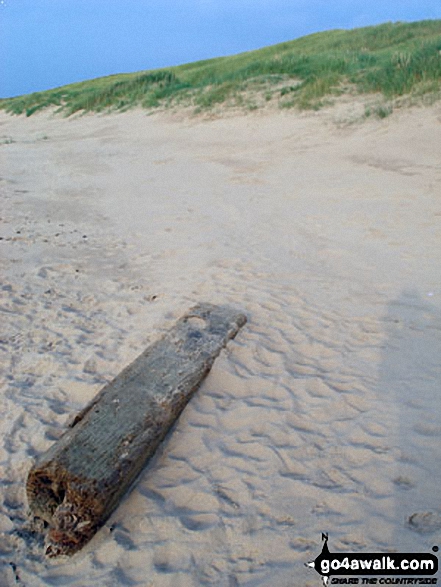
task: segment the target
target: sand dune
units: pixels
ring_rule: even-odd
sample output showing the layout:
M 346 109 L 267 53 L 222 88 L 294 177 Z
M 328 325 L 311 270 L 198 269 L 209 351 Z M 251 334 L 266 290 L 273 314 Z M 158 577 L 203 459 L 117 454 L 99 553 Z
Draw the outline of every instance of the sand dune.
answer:
M 0 446 L 0 586 L 117 587 L 319 585 L 319 576 L 303 565 L 321 551 L 321 532 L 329 532 L 331 550 L 345 552 L 429 551 L 441 541 L 441 403 L 440 399 L 441 313 L 441 106 L 399 111 L 386 120 L 337 125 L 338 109 L 312 114 L 266 113 L 212 120 L 147 115 L 143 112 L 64 119 L 48 114 L 16 119 L 0 112 L 1 197 L 0 370 L 1 441 Z M 192 304 L 201 301 L 231 304 L 246 310 L 250 321 L 222 355 L 132 492 L 88 546 L 72 559 L 44 560 L 40 541 L 27 528 L 24 484 L 31 462 L 60 436 L 71 416 Z

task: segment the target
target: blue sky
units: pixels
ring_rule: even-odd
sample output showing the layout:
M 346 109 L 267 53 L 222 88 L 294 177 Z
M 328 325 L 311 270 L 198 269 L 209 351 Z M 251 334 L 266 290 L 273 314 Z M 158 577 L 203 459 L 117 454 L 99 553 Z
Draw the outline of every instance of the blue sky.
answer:
M 0 98 L 42 90 L 77 81 L 115 73 L 136 71 L 178 64 L 217 56 L 233 54 L 296 38 L 310 33 L 328 29 L 360 27 L 387 21 L 411 21 L 425 19 L 441 18 L 441 0 L 0 0 Z

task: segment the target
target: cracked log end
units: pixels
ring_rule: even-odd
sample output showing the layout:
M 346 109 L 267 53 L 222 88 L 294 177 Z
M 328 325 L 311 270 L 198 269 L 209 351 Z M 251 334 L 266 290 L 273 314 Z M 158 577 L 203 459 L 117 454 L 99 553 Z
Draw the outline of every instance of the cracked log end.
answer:
M 45 540 L 46 556 L 72 555 L 83 547 L 105 522 L 155 451 L 198 387 L 222 349 L 247 321 L 245 315 L 227 307 L 204 304 L 195 307 L 176 323 L 174 327 L 159 340 L 146 349 L 137 359 L 101 390 L 93 400 L 79 413 L 63 436 L 45 453 L 41 456 L 29 472 L 26 489 L 31 515 L 44 520 L 49 527 Z
M 81 549 L 93 536 L 100 527 L 103 516 L 103 504 L 96 488 L 90 486 L 90 479 L 74 478 L 62 469 L 47 466 L 42 469 L 33 468 L 29 474 L 27 482 L 27 495 L 31 510 L 33 516 L 44 520 L 50 526 L 45 538 L 45 554 L 49 557 L 55 557 L 61 555 L 71 555 Z

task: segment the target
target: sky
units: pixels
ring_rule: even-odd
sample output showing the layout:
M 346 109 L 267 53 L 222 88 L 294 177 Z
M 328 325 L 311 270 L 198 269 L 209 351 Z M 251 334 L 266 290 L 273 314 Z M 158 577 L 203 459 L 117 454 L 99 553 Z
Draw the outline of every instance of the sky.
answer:
M 74 82 L 117 73 L 130 72 L 169 66 L 256 49 L 323 30 L 361 27 L 389 21 L 410 21 L 441 18 L 441 0 L 0 0 L 0 98 L 9 97 L 51 88 Z

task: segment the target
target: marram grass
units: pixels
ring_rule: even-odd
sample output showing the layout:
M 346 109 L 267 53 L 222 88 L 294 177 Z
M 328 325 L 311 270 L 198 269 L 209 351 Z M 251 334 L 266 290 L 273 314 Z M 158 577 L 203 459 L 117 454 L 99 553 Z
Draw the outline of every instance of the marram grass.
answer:
M 122 74 L 81 82 L 42 92 L 0 100 L 0 107 L 10 113 L 30 115 L 47 107 L 53 107 L 67 115 L 79 112 L 99 112 L 120 111 L 139 106 L 151 110 L 179 106 L 190 107 L 199 112 L 230 106 L 254 108 L 274 100 L 282 108 L 318 109 L 331 97 L 349 92 L 364 94 L 380 94 L 388 101 L 404 96 L 423 97 L 428 94 L 438 99 L 441 94 L 441 20 L 430 20 L 412 23 L 392 23 L 352 30 L 337 30 L 313 34 L 296 40 L 233 56 L 201 61 L 180 66 L 131 74 Z

